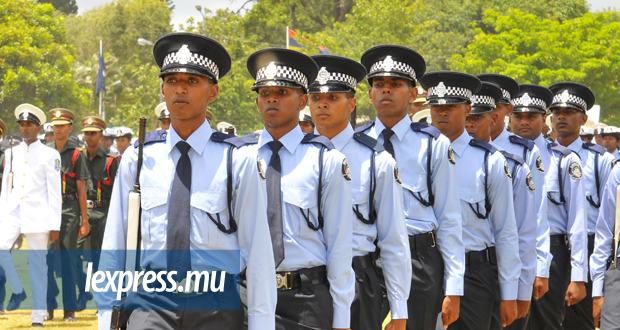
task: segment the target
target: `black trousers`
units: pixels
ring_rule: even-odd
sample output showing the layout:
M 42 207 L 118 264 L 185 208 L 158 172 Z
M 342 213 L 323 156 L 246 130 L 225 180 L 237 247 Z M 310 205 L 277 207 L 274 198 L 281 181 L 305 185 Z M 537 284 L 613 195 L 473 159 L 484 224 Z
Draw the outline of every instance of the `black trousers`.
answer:
M 381 330 L 383 319 L 381 314 L 381 310 L 383 302 L 383 291 L 381 287 L 381 283 L 376 268 L 370 255 L 354 257 L 352 264 L 355 275 L 355 296 L 351 308 L 351 321 L 350 328 L 353 330 Z
M 620 329 L 620 269 L 616 268 L 614 264 L 606 271 L 604 282 L 604 290 L 605 296 L 601 313 L 599 328 L 605 330 Z
M 407 302 L 408 311 L 407 330 L 434 330 L 437 322 L 437 318 L 441 310 L 443 299 L 443 289 L 444 263 L 443 258 L 437 246 L 428 246 L 422 239 L 422 235 L 418 235 L 419 237 L 416 242 L 416 248 L 411 250 L 412 274 L 411 287 L 408 301 Z
M 499 294 L 499 288 L 496 287 L 495 274 L 489 261 L 478 262 L 473 260 L 466 266 L 464 280 L 464 294 L 460 300 L 460 314 L 459 319 L 448 327 L 449 330 L 473 330 L 490 329 L 494 312 L 494 306 Z
M 566 330 L 594 330 L 593 310 L 592 287 L 592 281 L 588 270 L 588 280 L 585 284 L 586 290 L 586 297 L 576 305 L 566 307 L 566 315 L 564 320 L 563 327 Z M 595 235 L 593 234 L 588 235 L 588 260 L 589 260 L 594 248 Z
M 567 245 L 563 245 L 551 246 L 550 251 L 553 257 L 550 269 L 549 280 L 549 290 L 544 296 L 539 299 L 533 299 L 530 311 L 529 329 L 534 330 L 561 330 L 566 312 L 565 294 L 570 282 L 571 271 L 570 258 L 571 258 L 569 249 Z

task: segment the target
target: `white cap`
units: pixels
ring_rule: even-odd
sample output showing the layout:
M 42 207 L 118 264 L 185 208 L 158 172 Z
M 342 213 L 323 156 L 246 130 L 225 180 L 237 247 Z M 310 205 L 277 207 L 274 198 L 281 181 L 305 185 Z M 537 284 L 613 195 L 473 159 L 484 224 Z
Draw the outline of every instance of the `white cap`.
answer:
M 116 138 L 121 137 L 129 137 L 129 135 L 133 135 L 134 134 L 132 130 L 129 128 L 125 127 L 121 127 L 116 129 Z
M 433 122 L 432 121 L 430 114 L 430 110 L 429 109 L 425 109 L 415 113 L 412 117 L 412 122 L 420 122 L 425 123 L 429 125 Z M 425 121 L 421 121 L 424 119 L 425 119 Z
M 18 106 L 15 110 L 15 117 L 20 121 L 26 120 L 36 122 L 36 121 L 32 119 L 38 119 L 39 123 L 37 124 L 42 125 L 46 123 L 46 116 L 44 112 L 40 109 L 30 104 L 22 104 Z
M 216 125 L 217 130 L 223 133 L 228 134 L 228 129 L 229 127 L 233 127 L 233 131 L 236 136 L 236 127 L 233 125 L 229 123 L 225 122 L 221 122 Z
M 167 109 L 166 103 L 165 102 L 161 102 L 154 110 L 154 112 L 157 118 L 170 118 L 170 113 Z M 162 111 L 164 112 L 163 117 L 162 115 Z

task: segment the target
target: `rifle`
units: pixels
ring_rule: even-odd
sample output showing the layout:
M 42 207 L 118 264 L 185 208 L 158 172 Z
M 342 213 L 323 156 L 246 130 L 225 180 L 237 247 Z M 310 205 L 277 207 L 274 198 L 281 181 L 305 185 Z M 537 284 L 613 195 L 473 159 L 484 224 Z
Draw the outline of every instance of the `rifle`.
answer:
M 128 201 L 128 222 L 126 230 L 127 235 L 126 242 L 126 246 L 125 271 L 134 271 L 140 268 L 140 257 L 139 252 L 141 244 L 141 234 L 140 230 L 141 212 L 141 195 L 139 179 L 143 160 L 143 151 L 146 132 L 146 117 L 140 117 L 139 128 L 139 144 L 136 177 L 133 189 L 129 192 Z M 130 310 L 124 310 L 123 305 L 126 294 L 123 292 L 123 297 L 120 302 L 113 306 L 110 329 L 112 330 L 125 329 L 131 312 Z
M 8 203 L 9 197 L 10 196 L 12 192 L 13 186 L 13 179 L 14 175 L 12 169 L 12 161 L 14 157 L 14 150 L 12 150 L 13 146 L 13 138 L 11 135 L 10 140 L 10 145 L 11 153 L 10 162 L 9 173 L 7 177 L 7 191 L 6 198 Z

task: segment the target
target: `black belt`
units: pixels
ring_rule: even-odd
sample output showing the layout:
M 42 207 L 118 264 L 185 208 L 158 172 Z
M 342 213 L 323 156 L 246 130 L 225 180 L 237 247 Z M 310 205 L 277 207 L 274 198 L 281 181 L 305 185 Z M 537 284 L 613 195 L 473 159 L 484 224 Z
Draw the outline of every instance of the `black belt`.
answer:
M 465 259 L 466 265 L 471 264 L 477 264 L 490 261 L 490 252 L 488 248 L 480 251 L 470 251 L 465 254 Z
M 301 287 L 302 281 L 300 273 L 303 272 L 308 272 L 313 284 L 314 285 L 327 283 L 327 271 L 326 266 L 319 266 L 296 271 L 284 272 L 276 272 L 276 286 L 279 291 L 289 290 Z
M 109 200 L 100 200 L 102 201 L 96 200 L 87 200 L 87 208 L 90 209 L 97 208 L 108 207 L 110 203 Z
M 550 238 L 550 246 L 554 246 L 567 245 L 567 235 L 565 234 L 560 234 L 556 235 L 551 235 Z
M 489 254 L 489 260 L 491 264 L 496 265 L 497 265 L 497 258 L 496 247 L 494 246 L 492 246 L 488 248 Z
M 73 201 L 78 199 L 78 193 L 70 193 L 72 194 L 68 194 L 62 195 L 62 203 L 69 201 Z
M 434 232 L 427 232 L 429 233 L 422 234 L 418 234 L 413 236 L 409 236 L 409 241 L 411 251 L 416 249 L 416 237 L 422 237 L 423 240 L 426 246 L 436 247 L 436 243 L 435 236 Z
M 353 268 L 356 269 L 362 269 L 362 270 L 374 267 L 374 264 L 373 259 L 370 254 L 366 254 L 368 255 L 354 257 L 353 260 Z

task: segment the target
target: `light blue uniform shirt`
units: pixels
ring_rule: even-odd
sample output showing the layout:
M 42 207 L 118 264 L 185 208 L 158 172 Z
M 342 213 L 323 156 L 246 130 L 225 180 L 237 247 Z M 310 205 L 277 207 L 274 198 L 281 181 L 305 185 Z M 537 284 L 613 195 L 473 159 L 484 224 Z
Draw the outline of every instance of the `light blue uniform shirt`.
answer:
M 561 175 L 565 200 L 564 205 L 556 205 L 549 200 L 548 205 L 548 219 L 550 230 L 550 235 L 567 234 L 570 243 L 571 259 L 571 282 L 586 282 L 588 269 L 587 260 L 587 232 L 585 187 L 582 179 L 573 178 L 569 173 L 569 165 L 574 164 L 582 168 L 579 156 L 574 152 L 561 158 Z M 546 166 L 546 183 L 548 194 L 552 196 L 556 201 L 560 202 L 560 188 L 558 178 L 558 164 L 562 153 L 551 150 L 550 142 L 545 139 L 541 135 L 534 141 L 541 151 L 541 156 Z
M 349 328 L 350 320 L 350 307 L 354 297 L 355 289 L 354 276 L 352 268 L 352 205 L 351 184 L 343 176 L 343 163 L 345 156 L 337 150 L 325 150 L 323 162 L 322 200 L 318 201 L 317 191 L 319 178 L 319 159 L 320 147 L 313 143 L 301 144 L 304 135 L 299 126 L 296 127 L 278 140 L 284 145 L 279 153 L 281 160 L 281 182 L 285 257 L 277 271 L 294 271 L 304 268 L 326 265 L 328 270 L 328 278 L 334 309 L 333 328 Z M 273 153 L 267 143 L 274 140 L 265 128 L 259 138 L 258 144 L 252 148 L 258 148 L 258 155 L 266 170 Z M 316 232 L 309 227 L 301 212 L 309 212 L 309 216 L 314 225 L 318 227 L 318 205 L 320 201 L 324 220 L 324 227 Z
M 547 216 L 547 191 L 545 181 L 545 167 L 549 165 L 542 160 L 541 154 L 539 149 L 535 144 L 532 151 L 519 144 L 513 143 L 510 140 L 511 133 L 504 129 L 502 132 L 493 142 L 495 146 L 508 152 L 523 158 L 530 170 L 535 187 L 535 215 L 537 223 L 536 236 L 536 251 L 537 257 L 536 276 L 543 278 L 548 278 L 551 258 L 550 249 L 549 226 Z M 515 209 L 521 209 L 518 205 Z M 524 150 L 526 152 L 524 158 Z
M 612 254 L 612 248 L 614 243 L 613 238 L 615 232 L 617 188 L 620 183 L 620 166 L 616 166 L 609 177 L 602 193 L 602 202 L 596 226 L 596 235 L 593 253 L 590 258 L 590 273 L 592 280 L 592 293 L 593 297 L 599 297 L 604 296 L 603 290 L 604 278 L 607 267 L 607 260 Z
M 408 315 L 407 306 L 411 283 L 410 279 L 412 275 L 410 258 L 411 258 L 403 208 L 403 197 L 402 186 L 396 180 L 397 173 L 396 162 L 387 151 L 375 152 L 368 147 L 356 141 L 353 137 L 355 133 L 349 124 L 344 130 L 331 139 L 335 149 L 343 153 L 350 167 L 353 202 L 353 207 L 357 207 L 359 212 L 368 220 L 370 211 L 369 207 L 371 172 L 371 155 L 375 153 L 375 172 L 376 182 L 374 198 L 374 204 L 377 214 L 376 222 L 372 225 L 361 222 L 352 210 L 353 232 L 353 256 L 363 256 L 376 250 L 374 242 L 378 237 L 378 246 L 381 250 L 380 256 L 386 283 L 388 298 L 393 319 L 406 319 Z
M 444 262 L 444 285 L 445 295 L 463 296 L 464 271 L 465 267 L 460 204 L 453 202 L 458 199 L 458 190 L 456 166 L 450 162 L 449 156 L 450 141 L 443 135 L 432 142 L 431 179 L 435 201 L 433 207 L 426 207 L 413 197 L 413 193 L 419 194 L 428 201 L 427 172 L 427 153 L 429 134 L 413 131 L 410 126 L 412 122 L 407 115 L 392 128 L 395 134 L 390 139 L 393 145 L 403 185 L 404 209 L 408 236 L 436 231 L 437 245 L 442 255 Z M 387 127 L 377 118 L 375 125 L 364 132 L 384 144 L 382 131 Z
M 211 141 L 212 130 L 206 121 L 185 141 L 192 147 L 188 153 L 192 165 L 190 250 L 240 250 L 240 264 L 230 264 L 233 260 L 210 260 L 210 264 L 222 270 L 247 269 L 249 322 L 249 329 L 275 329 L 275 309 L 277 296 L 275 278 L 275 268 L 266 210 L 265 181 L 259 176 L 256 155 L 251 148 L 241 148 L 233 152 L 233 213 L 238 223 L 238 231 L 231 234 L 222 233 L 208 217 L 207 213 L 220 215 L 221 222 L 228 228 L 227 191 L 227 156 L 229 144 Z M 140 175 L 142 216 L 141 223 L 142 248 L 150 251 L 149 256 L 141 261 L 141 267 L 155 269 L 167 269 L 166 248 L 169 202 L 177 163 L 182 153 L 175 147 L 181 139 L 174 129 L 170 129 L 164 142 L 152 143 L 144 147 L 143 156 L 144 161 Z M 138 150 L 131 145 L 125 152 L 121 162 L 113 190 L 103 242 L 102 250 L 124 250 L 126 246 L 126 233 L 129 191 L 133 188 L 137 166 Z M 103 260 L 99 270 L 124 269 L 124 260 Z M 96 295 L 97 302 L 111 306 L 115 299 L 115 293 L 103 296 Z M 100 329 L 109 329 L 109 310 L 100 315 Z M 192 260 L 192 270 L 204 269 L 206 265 Z
M 517 300 L 530 301 L 532 297 L 533 284 L 535 279 L 536 273 L 537 258 L 536 247 L 531 244 L 536 238 L 537 234 L 537 223 L 535 203 L 535 192 L 537 188 L 530 172 L 529 166 L 525 163 L 521 164 L 510 158 L 506 157 L 507 162 L 512 176 L 513 198 L 515 214 L 515 218 L 518 232 L 519 246 L 519 256 L 522 266 L 519 281 L 518 295 Z M 498 147 L 492 142 L 499 150 L 504 150 Z
M 466 252 L 483 250 L 495 244 L 497 254 L 499 274 L 500 290 L 502 300 L 516 300 L 518 295 L 518 286 L 521 267 L 521 262 L 519 258 L 519 246 L 513 199 L 512 180 L 506 175 L 506 160 L 499 151 L 488 154 L 488 169 L 484 168 L 485 149 L 469 145 L 472 138 L 465 129 L 463 134 L 451 143 L 456 156 L 456 167 L 459 174 L 458 179 L 458 186 L 463 224 L 463 241 Z M 492 206 L 488 219 L 480 219 L 472 210 L 470 205 L 476 209 L 476 203 L 481 213 L 485 213 L 485 174 L 487 178 L 487 187 L 489 200 Z
M 618 149 L 615 149 L 612 154 L 613 157 L 616 161 L 620 160 L 620 153 Z
M 614 157 L 610 153 L 598 154 L 596 151 L 584 148 L 584 142 L 578 137 L 574 142 L 567 146 L 570 150 L 577 152 L 580 156 L 583 167 L 583 179 L 585 187 L 586 198 L 590 197 L 595 203 L 600 203 L 601 196 L 596 194 L 599 192 L 602 196 L 602 192 L 613 166 Z M 587 224 L 587 234 L 594 234 L 597 220 L 599 212 L 599 208 L 594 207 L 590 202 L 586 200 Z M 595 171 L 595 160 L 597 154 L 598 156 L 598 167 L 599 187 L 596 186 Z

